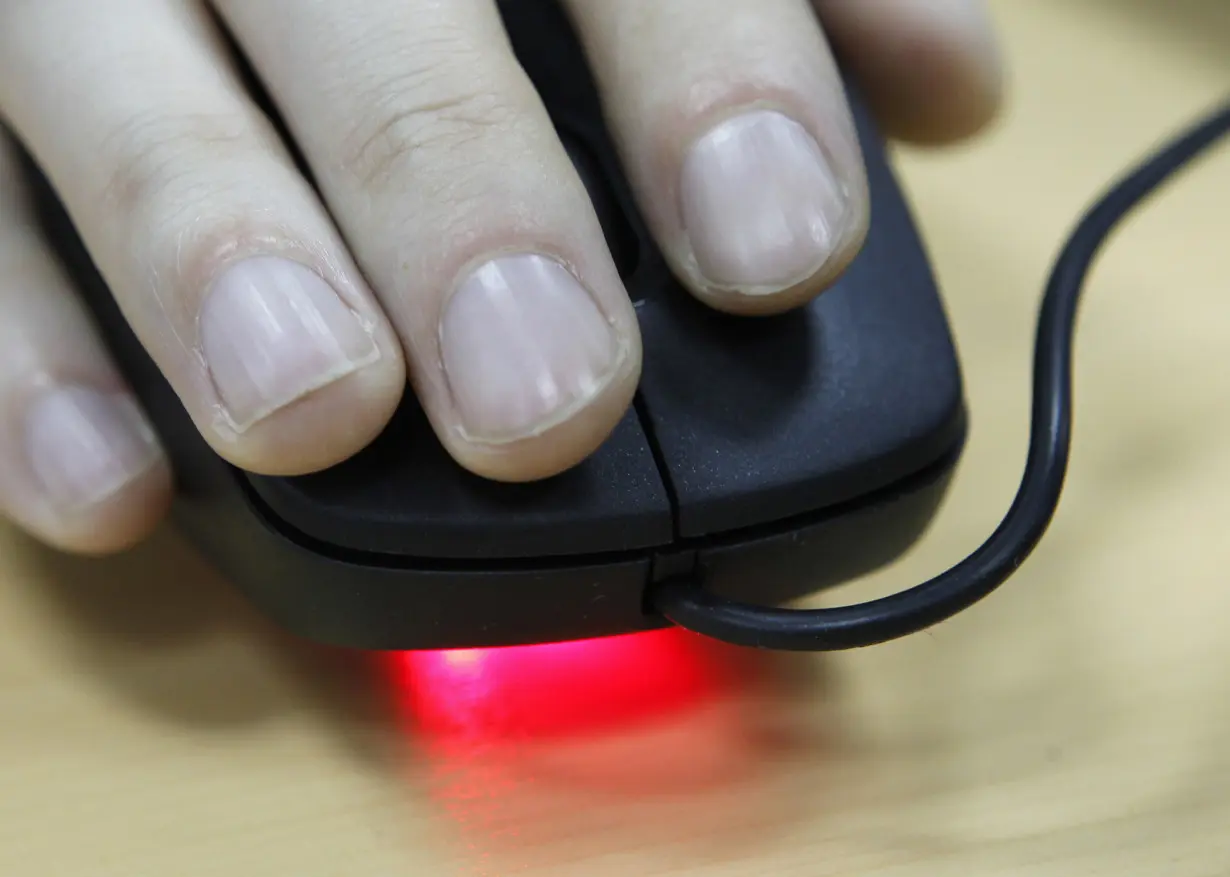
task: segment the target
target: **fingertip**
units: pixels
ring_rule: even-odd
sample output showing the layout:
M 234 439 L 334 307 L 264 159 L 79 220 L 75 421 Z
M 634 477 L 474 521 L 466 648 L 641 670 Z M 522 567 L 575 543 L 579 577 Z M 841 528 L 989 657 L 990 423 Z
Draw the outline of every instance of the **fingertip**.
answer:
M 61 550 L 85 555 L 104 555 L 122 551 L 143 540 L 165 516 L 173 488 L 170 466 L 154 432 L 128 392 L 79 384 L 57 384 L 29 393 L 20 416 L 9 426 L 20 454 L 6 465 L 5 504 L 12 519 L 39 539 Z
M 607 386 L 600 396 L 565 420 L 537 435 L 502 444 L 477 443 L 460 440 L 455 436 L 445 442 L 450 453 L 459 464 L 476 475 L 496 482 L 523 483 L 547 479 L 573 469 L 591 456 L 604 444 L 632 404 L 640 374 L 639 350 L 617 379 Z
M 366 289 L 328 274 L 323 268 L 280 256 L 258 253 L 225 265 L 206 287 L 197 322 L 198 367 L 188 374 L 180 394 L 202 433 L 219 455 L 240 469 L 266 475 L 299 475 L 333 466 L 360 451 L 385 428 L 406 389 L 406 372 L 401 347 L 390 325 Z
M 34 233 L 37 224 L 30 213 L 22 178 L 6 143 L 0 142 L 0 343 L 0 512 L 18 527 L 47 544 L 67 552 L 92 555 L 112 554 L 141 542 L 165 516 L 173 492 L 173 476 L 168 458 L 146 415 L 107 354 L 66 276 L 44 240 Z
M 937 37 L 913 46 L 915 76 L 908 76 L 897 70 L 871 70 L 868 63 L 861 78 L 870 104 L 880 121 L 882 129 L 889 138 L 921 146 L 942 146 L 969 140 L 987 130 L 997 118 L 1002 108 L 1004 93 L 1004 76 L 1001 66 L 990 64 Z
M 66 552 L 91 557 L 103 557 L 124 552 L 146 540 L 164 520 L 172 500 L 174 487 L 171 471 L 165 460 L 160 460 L 146 472 L 112 496 L 89 508 L 58 519 L 54 525 L 40 527 L 35 535 L 51 546 Z
M 821 293 L 846 267 L 860 248 L 869 211 L 866 177 L 857 135 L 834 60 L 811 8 L 798 0 L 768 0 L 750 8 L 743 0 L 718 4 L 697 0 L 672 4 L 668 16 L 654 0 L 619 3 L 569 0 L 591 58 L 628 177 L 650 230 L 680 283 L 704 304 L 724 312 L 764 316 L 795 308 Z M 640 35 L 634 42 L 614 38 L 633 29 Z M 651 77 L 637 71 L 661 71 Z
M 574 467 L 600 447 L 630 406 L 641 370 L 642 344 L 637 316 L 608 251 L 602 245 L 596 218 L 590 223 L 575 223 L 573 231 L 581 230 L 580 240 L 569 240 L 570 230 L 560 231 L 554 244 L 484 247 L 469 259 L 459 252 L 453 280 L 447 281 L 430 317 L 409 325 L 403 335 L 415 358 L 412 385 L 441 444 L 461 466 L 489 480 L 512 482 L 540 480 Z
M 855 195 L 857 206 L 851 210 L 842 227 L 840 242 L 825 254 L 822 262 L 800 278 L 780 287 L 767 290 L 752 290 L 745 288 L 723 288 L 702 284 L 692 284 L 691 293 L 709 307 L 720 312 L 739 317 L 772 317 L 803 307 L 831 288 L 846 270 L 861 250 L 868 230 L 870 215 L 865 191 Z
M 718 309 L 747 313 L 772 313 L 794 307 L 818 293 L 848 262 L 860 244 L 867 209 L 865 187 L 860 176 L 850 173 L 822 146 L 820 136 L 782 109 L 754 108 L 725 119 L 691 146 L 681 166 L 681 215 L 688 245 L 684 255 L 694 293 Z
M 407 389 L 404 363 L 400 356 L 382 359 L 303 396 L 243 431 L 236 430 L 232 421 L 218 411 L 210 422 L 200 424 L 202 432 L 219 455 L 236 467 L 249 472 L 271 476 L 297 476 L 319 471 L 340 463 L 361 451 L 383 431 L 395 413 Z
M 1004 60 L 986 5 L 980 0 L 947 0 L 939 3 L 916 0 L 891 0 L 870 4 L 855 0 L 813 0 L 834 47 L 875 113 L 886 136 L 921 145 L 942 145 L 970 139 L 992 125 L 1002 108 L 1005 86 Z

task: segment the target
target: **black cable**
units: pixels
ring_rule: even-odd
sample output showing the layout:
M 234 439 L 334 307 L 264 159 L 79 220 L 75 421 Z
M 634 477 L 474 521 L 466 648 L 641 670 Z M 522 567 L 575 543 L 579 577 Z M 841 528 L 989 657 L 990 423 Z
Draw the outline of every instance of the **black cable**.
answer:
M 1229 102 L 1152 155 L 1112 187 L 1085 215 L 1063 248 L 1051 274 L 1040 309 L 1035 338 L 1031 432 L 1026 464 L 1016 498 L 994 533 L 966 559 L 931 580 L 891 596 L 851 606 L 812 610 L 797 610 L 760 607 L 722 598 L 708 591 L 701 580 L 666 581 L 649 595 L 651 607 L 676 625 L 733 644 L 778 650 L 827 651 L 869 646 L 918 632 L 961 612 L 996 589 L 1020 567 L 1046 532 L 1061 496 L 1069 455 L 1072 414 L 1072 354 L 1078 303 L 1087 273 L 1104 242 L 1131 210 L 1230 131 Z

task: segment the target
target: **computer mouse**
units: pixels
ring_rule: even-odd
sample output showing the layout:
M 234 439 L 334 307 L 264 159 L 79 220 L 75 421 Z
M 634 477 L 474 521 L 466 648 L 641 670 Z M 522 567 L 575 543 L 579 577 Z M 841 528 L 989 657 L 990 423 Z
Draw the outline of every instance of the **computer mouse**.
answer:
M 924 532 L 941 502 L 966 438 L 966 412 L 957 353 L 925 249 L 872 119 L 854 87 L 849 93 L 866 162 L 872 206 L 870 227 L 863 250 L 833 287 L 804 307 L 769 319 L 725 316 L 694 300 L 675 279 L 647 230 L 620 167 L 583 53 L 565 15 L 549 0 L 509 0 L 501 5 L 510 38 L 588 187 L 624 281 L 636 304 L 644 345 L 643 375 L 634 405 L 594 456 L 559 476 L 529 484 L 494 483 L 466 472 L 445 453 L 410 391 L 384 433 L 361 453 L 330 469 L 301 477 L 268 477 L 239 470 L 221 459 L 199 436 L 178 398 L 132 334 L 49 183 L 28 161 L 41 224 L 89 306 L 116 360 L 142 402 L 167 449 L 178 479 L 172 520 L 208 560 L 274 622 L 312 641 L 369 650 L 449 649 L 530 644 L 626 634 L 669 624 L 648 606 L 645 593 L 657 582 L 694 577 L 722 596 L 778 605 L 863 575 L 896 559 Z M 251 85 L 276 123 L 276 114 L 254 78 Z

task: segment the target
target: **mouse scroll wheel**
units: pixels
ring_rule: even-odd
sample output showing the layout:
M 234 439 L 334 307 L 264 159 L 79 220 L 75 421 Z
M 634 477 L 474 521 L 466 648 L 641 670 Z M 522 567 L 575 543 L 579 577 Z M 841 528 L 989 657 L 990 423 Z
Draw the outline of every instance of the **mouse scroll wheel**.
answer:
M 639 250 L 637 237 L 615 194 L 610 181 L 601 164 L 589 149 L 576 137 L 561 131 L 561 140 L 571 160 L 587 191 L 600 223 L 607 243 L 622 278 L 626 279 L 635 271 L 639 258 Z

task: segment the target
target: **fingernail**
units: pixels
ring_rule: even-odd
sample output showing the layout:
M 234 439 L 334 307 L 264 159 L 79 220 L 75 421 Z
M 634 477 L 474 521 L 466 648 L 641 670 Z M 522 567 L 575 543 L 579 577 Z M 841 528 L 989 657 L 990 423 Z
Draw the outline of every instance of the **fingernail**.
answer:
M 681 203 L 684 224 L 700 274 L 711 284 L 749 294 L 777 292 L 803 281 L 819 270 L 837 248 L 849 218 L 846 191 L 820 147 L 802 125 L 775 111 L 755 111 L 723 122 L 696 142 L 684 163 L 681 185 Z
M 230 426 L 240 432 L 299 399 L 330 384 L 379 359 L 380 351 L 369 331 L 329 285 L 307 267 L 293 261 L 272 257 L 254 257 L 231 266 L 216 280 L 201 309 L 199 329 L 203 354 Z
M 468 440 L 491 443 L 510 441 L 535 435 L 568 418 L 600 393 L 621 360 L 621 345 L 614 330 L 586 288 L 559 262 L 543 256 L 528 254 L 500 257 L 481 266 L 458 286 L 445 307 L 440 329 L 442 362 L 464 435 Z
M 133 400 L 122 394 L 108 394 L 80 386 L 67 386 L 54 389 L 36 398 L 27 412 L 25 436 L 28 457 L 34 474 L 51 504 L 64 512 L 70 513 L 95 506 L 118 493 L 150 469 L 161 458 L 161 449 L 154 434 Z

